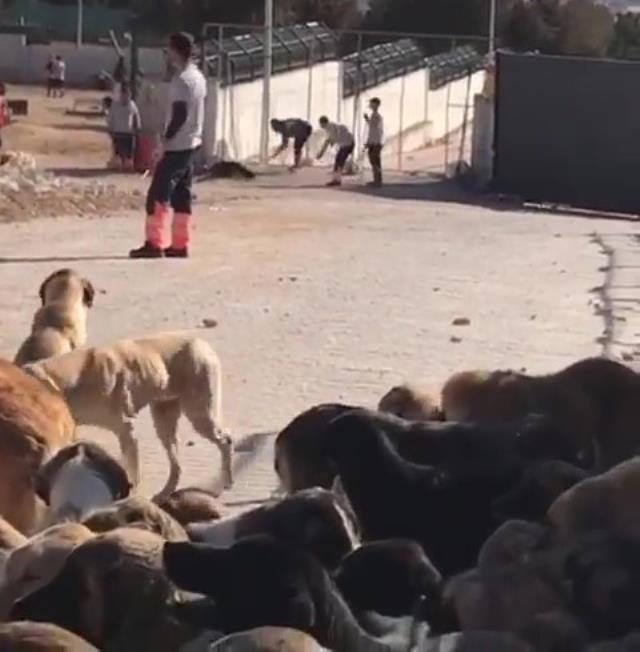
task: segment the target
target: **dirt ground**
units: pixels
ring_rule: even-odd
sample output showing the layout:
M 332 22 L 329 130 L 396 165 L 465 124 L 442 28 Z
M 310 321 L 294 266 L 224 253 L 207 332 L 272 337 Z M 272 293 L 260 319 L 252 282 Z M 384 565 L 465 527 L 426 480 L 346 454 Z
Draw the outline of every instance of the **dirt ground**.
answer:
M 68 216 L 0 224 L 0 355 L 11 357 L 28 331 L 40 281 L 56 268 L 71 266 L 88 276 L 100 291 L 88 325 L 91 344 L 154 332 L 186 329 L 208 340 L 219 351 L 224 367 L 224 405 L 226 421 L 239 443 L 237 485 L 225 498 L 238 507 L 265 498 L 274 487 L 271 433 L 285 425 L 296 413 L 316 403 L 335 400 L 373 405 L 391 385 L 408 379 L 436 389 L 455 370 L 477 367 L 526 369 L 533 373 L 552 371 L 585 356 L 605 353 L 632 363 L 640 359 L 639 224 L 628 221 L 527 211 L 500 204 L 487 204 L 447 183 L 412 174 L 391 174 L 383 191 L 369 191 L 357 177 L 339 191 L 323 188 L 327 171 L 314 169 L 291 175 L 275 167 L 251 182 L 205 181 L 196 185 L 197 205 L 192 256 L 189 260 L 129 261 L 126 252 L 142 240 L 142 215 L 135 211 L 113 214 L 106 219 L 78 219 Z M 213 484 L 217 475 L 218 458 L 212 446 L 198 439 L 185 423 L 182 427 L 183 484 Z M 143 493 L 158 489 L 167 474 L 166 462 L 145 411 L 135 425 L 143 448 Z M 76 156 L 63 162 L 76 177 L 84 177 L 95 163 L 89 154 L 87 163 Z M 114 183 L 143 192 L 148 181 L 138 177 L 116 178 Z M 113 447 L 113 436 L 86 431 Z M 84 136 L 98 148 L 99 135 L 88 129 Z M 65 156 L 52 145 L 40 156 Z M 456 317 L 468 317 L 470 326 L 452 326 Z M 203 328 L 203 319 L 217 322 L 214 328 Z M 416 154 L 415 161 L 428 159 L 431 153 Z

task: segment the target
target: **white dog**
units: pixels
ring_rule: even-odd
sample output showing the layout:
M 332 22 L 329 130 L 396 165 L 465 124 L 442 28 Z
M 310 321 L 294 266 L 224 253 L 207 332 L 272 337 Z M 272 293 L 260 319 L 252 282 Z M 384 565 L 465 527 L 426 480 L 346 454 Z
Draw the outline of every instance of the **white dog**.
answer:
M 217 445 L 222 455 L 223 480 L 226 489 L 232 486 L 232 441 L 221 431 L 221 367 L 217 354 L 206 341 L 186 335 L 171 333 L 118 342 L 111 346 L 79 349 L 61 356 L 26 365 L 23 369 L 63 394 L 78 425 L 93 425 L 113 431 L 118 436 L 126 468 L 134 484 L 139 483 L 139 463 L 138 444 L 133 435 L 132 419 L 146 406 L 150 407 L 156 432 L 167 453 L 170 467 L 169 479 L 158 497 L 166 496 L 177 488 L 181 472 L 177 447 L 177 425 L 180 415 L 184 414 L 200 435 Z

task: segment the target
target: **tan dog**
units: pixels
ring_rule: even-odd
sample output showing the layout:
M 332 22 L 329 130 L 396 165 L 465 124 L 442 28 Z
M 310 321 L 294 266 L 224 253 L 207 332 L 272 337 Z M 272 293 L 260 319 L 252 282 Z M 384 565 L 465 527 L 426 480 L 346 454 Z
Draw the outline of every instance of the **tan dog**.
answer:
M 0 649 L 15 652 L 98 652 L 98 649 L 86 642 L 75 634 L 50 623 L 24 622 L 0 623 Z
M 640 377 L 631 369 L 620 363 L 603 358 L 589 358 L 571 365 L 560 372 L 544 376 L 531 376 L 511 371 L 497 371 L 493 372 L 473 371 L 456 374 L 449 379 L 442 390 L 442 409 L 447 420 L 493 423 L 514 422 L 530 413 L 540 413 L 549 416 L 567 441 L 574 447 L 581 465 L 606 469 L 636 454 L 640 447 Z
M 42 306 L 34 315 L 31 334 L 22 344 L 15 358 L 15 364 L 21 365 L 65 353 L 85 345 L 87 340 L 87 311 L 93 304 L 95 292 L 91 283 L 70 269 L 62 269 L 50 275 L 42 284 L 39 291 Z
M 0 614 L 5 618 L 14 602 L 49 583 L 59 571 L 74 548 L 95 535 L 82 524 L 68 522 L 53 526 L 27 540 L 24 544 L 11 551 L 5 563 L 3 581 L 0 587 Z
M 441 420 L 442 414 L 436 400 L 428 393 L 414 386 L 407 384 L 392 387 L 381 399 L 378 406 L 379 411 L 391 414 L 409 420 L 418 421 Z
M 221 369 L 218 357 L 207 341 L 176 333 L 158 335 L 136 340 L 122 340 L 112 346 L 77 350 L 58 357 L 26 365 L 25 370 L 63 394 L 78 424 L 98 426 L 112 431 L 118 436 L 126 468 L 134 484 L 139 483 L 139 459 L 137 442 L 133 434 L 133 419 L 144 407 L 150 407 L 156 432 L 167 453 L 171 473 L 159 496 L 166 496 L 176 489 L 181 473 L 177 447 L 177 425 L 181 414 L 187 417 L 196 432 L 216 445 L 221 451 L 224 483 L 227 488 L 232 485 L 232 444 L 230 438 L 223 434 L 219 426 L 221 419 Z
M 31 533 L 44 513 L 44 507 L 37 498 L 35 490 L 35 476 L 45 461 L 61 448 L 71 443 L 75 436 L 75 424 L 66 404 L 60 395 L 52 391 L 8 361 L 0 360 L 0 514 L 12 525 L 23 533 Z
M 264 627 L 249 631 L 230 635 L 219 640 L 210 648 L 211 652 L 328 652 L 307 634 L 297 630 L 279 627 Z
M 620 536 L 636 538 L 640 536 L 640 457 L 635 457 L 614 467 L 603 474 L 585 479 L 572 487 L 559 496 L 551 506 L 547 514 L 547 520 L 554 526 L 556 534 L 562 539 L 567 539 L 597 530 L 608 531 Z

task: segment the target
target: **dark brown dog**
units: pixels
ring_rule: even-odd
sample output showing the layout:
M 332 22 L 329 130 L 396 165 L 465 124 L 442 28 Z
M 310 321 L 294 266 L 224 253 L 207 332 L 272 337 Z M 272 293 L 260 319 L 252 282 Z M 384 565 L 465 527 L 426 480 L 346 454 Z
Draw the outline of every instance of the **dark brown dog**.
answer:
M 531 376 L 511 371 L 496 371 L 492 372 L 472 371 L 455 374 L 445 385 L 442 392 L 442 407 L 447 419 L 485 423 L 500 423 L 516 420 L 529 413 L 541 413 L 550 417 L 566 439 L 573 443 L 583 466 L 606 469 L 634 455 L 640 446 L 640 377 L 631 369 L 620 363 L 603 358 L 589 358 L 576 363 L 557 373 L 543 376 Z

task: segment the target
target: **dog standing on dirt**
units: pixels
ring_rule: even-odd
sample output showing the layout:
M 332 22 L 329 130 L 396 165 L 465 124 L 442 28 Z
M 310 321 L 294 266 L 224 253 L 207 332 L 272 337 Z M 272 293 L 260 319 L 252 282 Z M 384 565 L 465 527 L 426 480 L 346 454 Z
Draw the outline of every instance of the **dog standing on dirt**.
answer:
M 15 358 L 15 364 L 20 365 L 63 354 L 85 345 L 87 340 L 87 313 L 94 303 L 95 290 L 90 282 L 71 269 L 62 269 L 50 275 L 42 284 L 39 291 L 42 306 L 34 315 L 31 334 L 22 344 Z
M 140 475 L 138 445 L 133 433 L 133 419 L 145 407 L 150 407 L 156 432 L 167 454 L 170 467 L 169 477 L 158 497 L 166 496 L 176 489 L 181 475 L 181 466 L 178 458 L 177 425 L 181 414 L 187 417 L 195 431 L 218 447 L 222 457 L 223 480 L 226 489 L 232 486 L 232 441 L 221 429 L 221 367 L 217 354 L 206 341 L 183 334 L 172 333 L 156 335 L 134 340 L 122 340 L 111 346 L 76 350 L 61 356 L 26 365 L 24 370 L 63 394 L 78 425 L 91 425 L 112 430 L 118 437 L 126 468 L 133 483 L 138 484 Z

